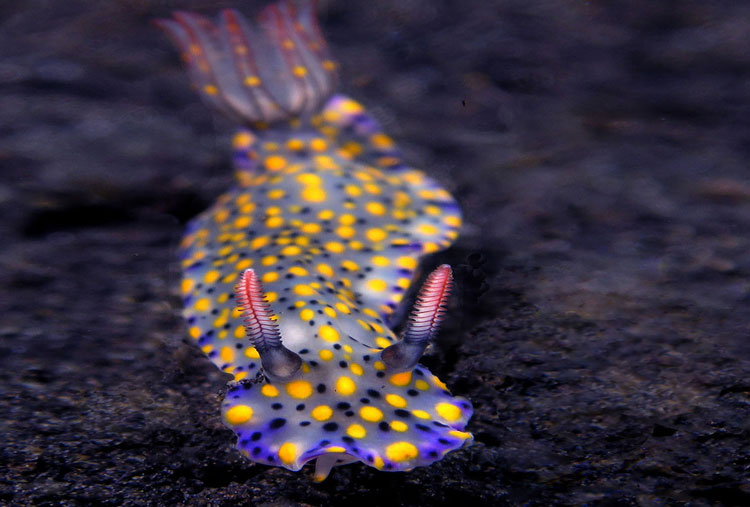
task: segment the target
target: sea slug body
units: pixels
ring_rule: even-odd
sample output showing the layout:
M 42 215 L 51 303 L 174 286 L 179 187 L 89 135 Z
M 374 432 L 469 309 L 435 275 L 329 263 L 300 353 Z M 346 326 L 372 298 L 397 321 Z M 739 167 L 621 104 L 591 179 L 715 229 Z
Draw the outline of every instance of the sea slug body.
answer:
M 406 165 L 393 142 L 358 102 L 334 93 L 336 64 L 330 59 L 310 2 L 271 4 L 251 24 L 233 10 L 224 11 L 216 25 L 200 15 L 178 12 L 173 19 L 159 22 L 180 48 L 194 84 L 208 104 L 243 125 L 233 140 L 237 184 L 191 222 L 180 247 L 183 271 L 182 289 L 189 335 L 215 365 L 235 377 L 222 404 L 223 421 L 236 433 L 238 450 L 253 461 L 297 471 L 308 461 L 316 460 L 315 480 L 323 480 L 334 466 L 359 461 L 384 471 L 405 471 L 434 462 L 473 440 L 464 429 L 473 412 L 468 400 L 452 396 L 442 381 L 417 362 L 441 321 L 452 282 L 450 266 L 440 266 L 425 281 L 399 340 L 389 326 L 403 312 L 398 306 L 413 280 L 421 257 L 449 246 L 457 236 L 461 221 L 459 208 L 449 193 L 422 172 Z

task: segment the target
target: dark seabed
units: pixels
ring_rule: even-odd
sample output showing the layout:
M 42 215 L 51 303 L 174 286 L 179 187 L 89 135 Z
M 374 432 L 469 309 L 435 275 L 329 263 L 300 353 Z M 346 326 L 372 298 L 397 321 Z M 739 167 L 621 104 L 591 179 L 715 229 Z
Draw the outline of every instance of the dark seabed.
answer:
M 218 408 L 227 380 L 188 340 L 179 313 L 177 245 L 185 224 L 230 184 L 229 123 L 212 115 L 189 87 L 175 50 L 149 21 L 180 7 L 212 14 L 231 2 L 162 0 L 72 1 L 33 0 L 0 3 L 0 316 L 0 436 L 0 503 L 11 505 L 574 505 L 750 505 L 750 3 L 734 1 L 434 1 L 322 2 L 321 24 L 342 67 L 340 89 L 362 101 L 401 145 L 412 165 L 423 168 L 452 191 L 463 207 L 467 221 L 457 245 L 429 261 L 453 264 L 459 287 L 444 330 L 424 361 L 457 393 L 473 401 L 475 444 L 429 467 L 402 474 L 386 474 L 361 465 L 338 468 L 323 484 L 312 483 L 310 466 L 299 473 L 252 464 L 233 449 L 234 434 L 222 425 Z M 256 5 L 236 5 L 251 15 Z

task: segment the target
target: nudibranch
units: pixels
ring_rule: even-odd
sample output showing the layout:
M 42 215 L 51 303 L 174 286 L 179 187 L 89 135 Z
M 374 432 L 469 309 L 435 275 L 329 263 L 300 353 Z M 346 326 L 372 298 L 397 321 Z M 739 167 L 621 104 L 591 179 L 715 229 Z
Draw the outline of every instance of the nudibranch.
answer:
M 180 49 L 192 81 L 207 103 L 242 126 L 233 138 L 236 185 L 190 223 L 180 248 L 183 271 L 182 289 L 189 335 L 216 366 L 235 377 L 222 404 L 222 419 L 237 435 L 237 448 L 252 461 L 297 471 L 310 460 L 316 460 L 315 480 L 324 480 L 333 466 L 359 461 L 383 471 L 406 471 L 435 462 L 449 452 L 471 443 L 472 435 L 464 430 L 473 410 L 468 400 L 451 395 L 444 383 L 418 362 L 442 319 L 452 282 L 451 268 L 443 264 L 428 276 L 399 338 L 392 332 L 403 296 L 414 279 L 421 256 L 446 248 L 458 235 L 461 211 L 449 193 L 420 171 L 406 165 L 393 142 L 358 102 L 334 92 L 337 65 L 330 57 L 316 21 L 314 2 L 300 1 L 268 5 L 251 24 L 234 10 L 223 10 L 216 24 L 201 15 L 182 12 L 159 22 Z

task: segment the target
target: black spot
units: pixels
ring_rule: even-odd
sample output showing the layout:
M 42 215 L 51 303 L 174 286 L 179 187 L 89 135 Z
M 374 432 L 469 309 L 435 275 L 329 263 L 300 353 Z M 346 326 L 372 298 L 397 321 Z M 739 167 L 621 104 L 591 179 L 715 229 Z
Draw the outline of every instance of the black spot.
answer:
M 319 442 L 319 446 L 326 446 L 330 444 L 330 441 L 328 440 L 323 440 Z
M 277 429 L 283 427 L 286 423 L 286 419 L 282 418 L 275 418 L 270 422 L 269 427 L 271 429 Z
M 316 389 L 318 393 L 324 393 L 326 392 L 326 388 L 325 384 L 321 384 L 323 383 L 317 385 Z
M 380 393 L 377 391 L 373 389 L 368 389 L 367 392 L 368 395 L 373 398 L 380 398 Z
M 314 327 L 315 326 L 315 322 L 314 320 L 310 320 L 308 323 L 310 327 Z
M 432 431 L 428 426 L 421 424 L 416 424 L 415 427 L 420 430 L 422 431 L 426 431 L 427 432 Z
M 342 368 L 346 368 L 347 366 L 347 362 L 342 360 L 342 361 L 339 362 L 339 366 Z
M 440 427 L 448 427 L 447 425 L 442 423 L 438 421 L 433 421 L 433 425 Z
M 351 406 L 349 403 L 345 402 L 340 402 L 336 405 L 338 409 L 343 410 L 347 410 L 351 408 Z
M 330 422 L 323 425 L 323 430 L 329 432 L 334 432 L 338 430 L 338 424 L 334 422 Z
M 380 422 L 378 426 L 381 431 L 389 431 L 390 429 L 390 427 L 387 422 Z
M 446 445 L 450 444 L 450 441 L 444 438 L 440 438 L 439 437 L 438 442 L 444 445 Z
M 240 349 L 243 348 L 243 344 L 242 343 L 238 343 L 236 344 L 235 345 L 236 349 Z
M 247 439 L 242 439 L 244 440 L 240 441 L 240 445 L 243 447 L 245 447 L 249 444 L 249 440 Z
M 295 407 L 297 411 L 301 411 L 305 409 L 305 404 L 301 403 Z
M 309 353 L 309 350 L 305 348 L 299 351 L 299 354 L 305 354 Z
M 354 416 L 354 412 L 350 410 L 345 412 L 345 416 L 350 417 Z
M 309 362 L 310 366 L 315 367 L 319 366 L 318 365 L 317 361 L 312 360 L 310 361 Z
M 273 403 L 271 406 L 272 409 L 275 410 L 279 410 L 283 408 L 283 405 L 280 403 Z
M 347 436 L 343 436 L 341 440 L 347 443 L 352 444 L 354 443 L 354 439 L 351 437 Z
M 337 343 L 333 345 L 334 349 L 339 350 L 341 349 L 341 345 Z
M 365 355 L 364 354 L 363 359 L 365 362 L 369 362 L 371 358 L 370 357 L 369 355 Z
M 420 369 L 416 368 L 413 370 L 417 375 L 422 376 L 424 375 L 422 371 Z
M 438 456 L 438 454 L 437 452 L 433 450 L 428 453 L 428 457 L 429 456 L 433 458 L 434 458 Z
M 414 397 L 419 395 L 418 391 L 417 391 L 413 389 L 409 389 L 407 392 L 408 395 Z
M 261 432 L 255 432 L 251 435 L 250 440 L 254 442 L 259 440 L 260 439 L 262 435 Z
M 253 447 L 252 454 L 254 456 L 258 456 L 262 450 L 260 447 L 255 447 L 254 449 Z
M 370 402 L 371 401 L 367 398 L 364 397 L 360 399 L 360 402 L 364 404 L 369 404 Z
M 374 459 L 372 455 L 368 455 L 367 457 L 366 455 L 366 460 L 370 463 L 372 463 Z
M 404 418 L 408 418 L 412 415 L 406 410 L 402 409 L 397 409 L 393 412 L 399 417 Z
M 312 423 L 309 421 L 303 421 L 298 424 L 303 427 L 310 425 Z
M 386 374 L 382 371 L 378 371 L 376 374 L 377 377 L 379 378 L 383 378 L 385 375 Z

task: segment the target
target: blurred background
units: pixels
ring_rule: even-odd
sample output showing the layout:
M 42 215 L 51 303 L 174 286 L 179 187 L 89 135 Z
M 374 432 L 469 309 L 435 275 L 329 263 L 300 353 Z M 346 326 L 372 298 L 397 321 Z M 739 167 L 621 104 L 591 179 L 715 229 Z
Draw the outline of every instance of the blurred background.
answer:
M 233 450 L 233 434 L 220 424 L 219 404 L 227 379 L 187 343 L 179 315 L 177 246 L 185 223 L 232 183 L 228 140 L 234 126 L 210 112 L 189 86 L 175 50 L 151 22 L 180 8 L 211 15 L 228 6 L 253 16 L 264 2 L 106 0 L 0 2 L 0 434 L 0 501 L 12 505 L 227 505 L 236 503 L 266 505 L 452 505 L 469 502 L 481 505 L 750 505 L 750 171 L 750 3 L 733 1 L 389 0 L 374 2 L 321 1 L 321 27 L 341 65 L 340 90 L 363 102 L 405 152 L 406 160 L 444 184 L 459 200 L 467 221 L 457 244 L 428 262 L 451 262 L 460 285 L 445 330 L 424 362 L 454 390 L 475 404 L 475 445 L 408 474 L 385 474 L 359 464 L 340 468 L 323 484 L 312 484 L 308 468 L 297 474 L 250 463 Z

